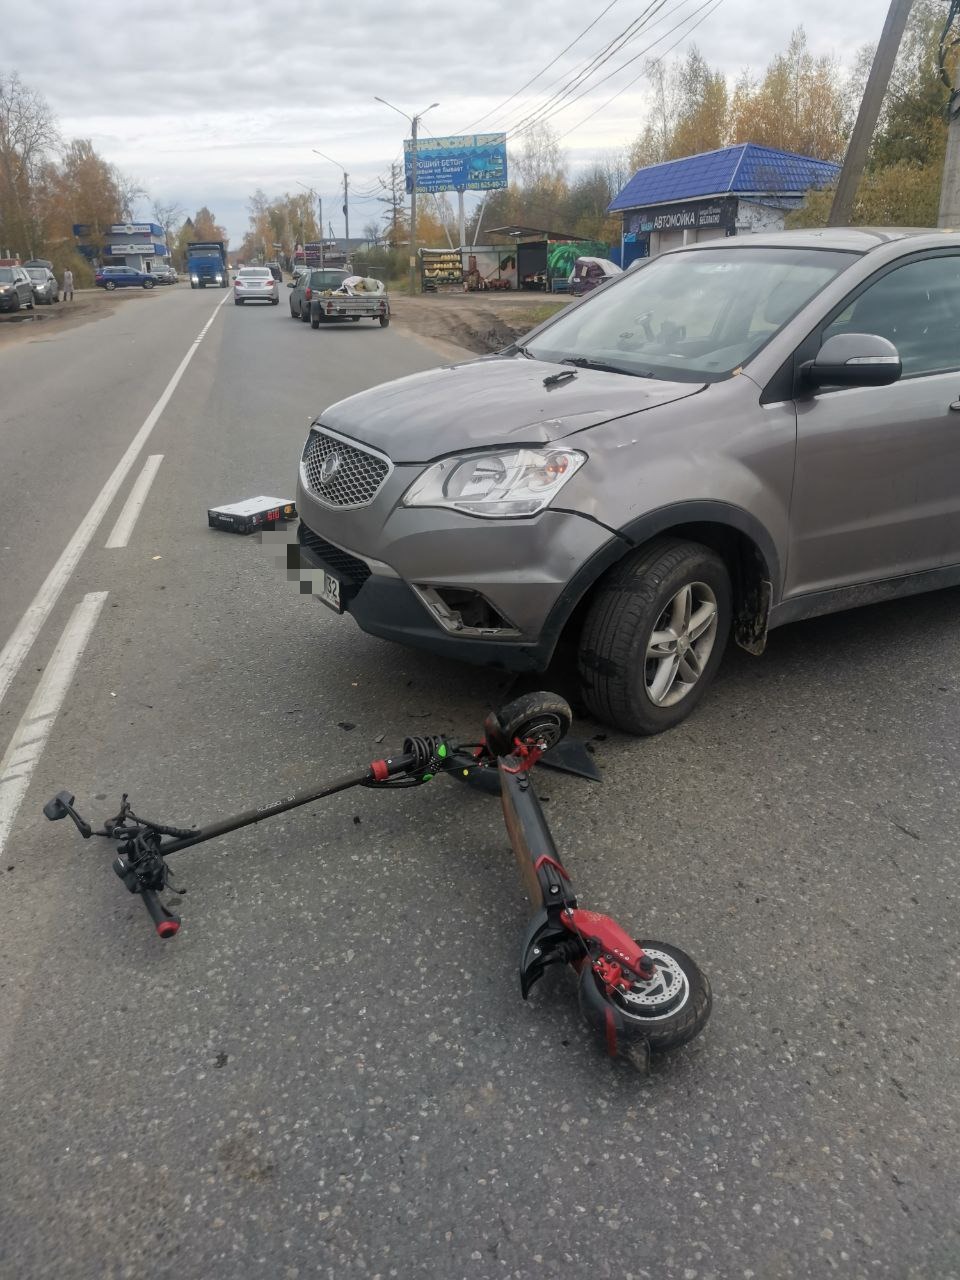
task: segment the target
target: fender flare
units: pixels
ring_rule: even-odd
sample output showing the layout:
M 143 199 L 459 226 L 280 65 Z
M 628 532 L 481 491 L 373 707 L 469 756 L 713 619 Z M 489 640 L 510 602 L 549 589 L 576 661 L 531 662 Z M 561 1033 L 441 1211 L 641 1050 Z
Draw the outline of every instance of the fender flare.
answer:
M 767 579 L 771 585 L 772 604 L 778 601 L 782 582 L 780 561 L 773 538 L 763 524 L 747 511 L 733 504 L 714 500 L 693 500 L 666 505 L 629 522 L 611 536 L 575 573 L 556 600 L 541 631 L 541 640 L 549 660 L 563 631 L 575 609 L 605 572 L 625 556 L 660 534 L 682 525 L 711 524 L 728 528 L 744 535 L 756 546 L 764 562 Z

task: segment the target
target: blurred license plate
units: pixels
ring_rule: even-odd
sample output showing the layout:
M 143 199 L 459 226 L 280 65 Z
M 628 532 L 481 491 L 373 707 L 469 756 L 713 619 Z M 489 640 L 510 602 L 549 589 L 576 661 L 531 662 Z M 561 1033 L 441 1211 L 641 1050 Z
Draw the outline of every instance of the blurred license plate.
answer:
M 342 613 L 343 609 L 340 592 L 340 581 L 332 575 L 324 571 L 319 598 L 327 605 L 337 612 Z

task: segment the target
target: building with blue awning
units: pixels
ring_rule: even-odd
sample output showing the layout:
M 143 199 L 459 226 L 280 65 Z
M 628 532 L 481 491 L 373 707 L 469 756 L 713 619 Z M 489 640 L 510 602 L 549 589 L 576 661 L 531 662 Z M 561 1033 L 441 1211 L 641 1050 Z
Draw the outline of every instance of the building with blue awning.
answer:
M 782 229 L 787 212 L 800 207 L 808 190 L 835 184 L 841 170 L 836 164 L 751 143 L 744 143 L 638 169 L 607 209 L 622 216 L 622 265 L 687 244 L 756 231 Z

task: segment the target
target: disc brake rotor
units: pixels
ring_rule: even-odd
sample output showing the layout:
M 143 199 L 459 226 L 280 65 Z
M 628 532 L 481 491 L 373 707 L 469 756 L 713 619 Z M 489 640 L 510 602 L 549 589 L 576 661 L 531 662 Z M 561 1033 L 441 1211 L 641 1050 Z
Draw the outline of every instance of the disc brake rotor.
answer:
M 644 953 L 654 961 L 656 968 L 654 976 L 648 982 L 635 982 L 629 991 L 617 991 L 617 997 L 627 1015 L 646 1021 L 651 1021 L 672 1017 L 682 1009 L 689 998 L 689 983 L 679 963 L 670 955 L 662 951 L 644 947 Z

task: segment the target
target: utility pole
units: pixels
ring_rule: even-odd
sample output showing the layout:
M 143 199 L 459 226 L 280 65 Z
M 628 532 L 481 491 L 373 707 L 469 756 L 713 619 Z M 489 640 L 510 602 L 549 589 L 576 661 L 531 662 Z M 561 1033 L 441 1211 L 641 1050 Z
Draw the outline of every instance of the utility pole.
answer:
M 313 148 L 314 153 L 319 155 L 342 170 L 343 176 L 343 211 L 345 222 L 345 247 L 347 260 L 350 256 L 349 233 L 349 174 L 339 163 L 318 149 Z
M 938 220 L 938 228 L 960 228 L 960 57 L 956 61 L 951 84 L 946 63 L 948 50 L 955 47 L 960 41 L 960 36 L 954 35 L 953 39 L 948 41 L 949 32 L 960 13 L 960 3 L 956 0 L 951 0 L 949 12 L 940 43 L 940 61 L 941 75 L 951 90 L 948 106 L 948 129 L 946 151 L 942 176 Z
M 912 6 L 913 0 L 891 0 L 890 5 L 861 102 L 857 118 L 844 159 L 837 187 L 827 221 L 828 226 L 849 225 L 852 214 L 853 205 L 885 94 Z
M 405 117 L 411 123 L 411 144 L 410 151 L 411 163 L 409 281 L 409 292 L 412 297 L 417 293 L 417 278 L 416 261 L 417 249 L 416 226 L 417 167 L 417 146 L 419 121 L 428 111 L 438 106 L 435 102 L 416 115 L 410 116 L 381 97 L 375 96 L 375 100 L 389 107 Z
M 409 296 L 414 296 L 417 291 L 416 287 L 417 283 L 416 258 L 417 248 L 416 221 L 417 165 L 417 149 L 419 116 L 415 115 L 412 119 L 411 138 L 411 178 L 409 272 Z

